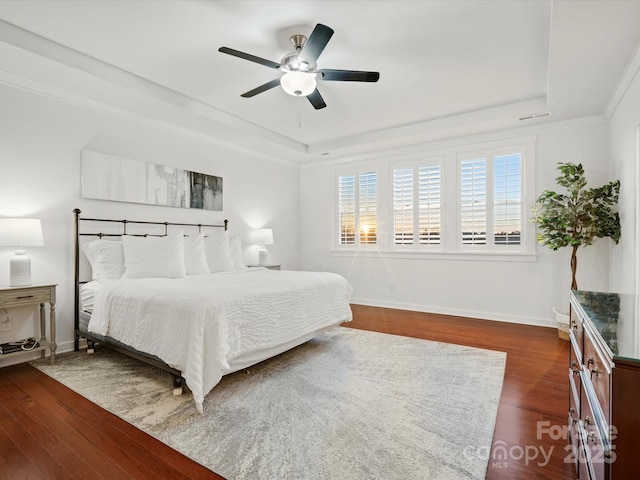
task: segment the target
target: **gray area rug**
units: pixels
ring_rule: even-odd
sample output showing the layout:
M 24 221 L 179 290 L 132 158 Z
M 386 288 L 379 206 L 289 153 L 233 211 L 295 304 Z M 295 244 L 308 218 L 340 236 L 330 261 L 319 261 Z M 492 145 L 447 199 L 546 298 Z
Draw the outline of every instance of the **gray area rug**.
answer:
M 204 415 L 198 414 L 190 394 L 175 398 L 171 392 L 169 375 L 103 347 L 90 356 L 83 352 L 58 355 L 54 367 L 41 360 L 32 363 L 39 369 L 97 404 L 228 479 L 275 480 L 369 480 L 481 479 L 485 477 L 502 385 L 506 357 L 505 353 L 347 328 L 337 328 L 297 348 L 243 371 L 228 375 L 205 398 Z

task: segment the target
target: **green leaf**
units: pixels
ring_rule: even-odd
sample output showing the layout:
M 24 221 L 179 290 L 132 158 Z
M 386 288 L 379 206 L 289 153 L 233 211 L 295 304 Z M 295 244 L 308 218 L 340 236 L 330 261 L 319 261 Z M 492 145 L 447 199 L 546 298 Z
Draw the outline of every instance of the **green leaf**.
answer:
M 543 191 L 537 199 L 532 211 L 530 222 L 538 226 L 537 241 L 553 250 L 569 246 L 575 248 L 592 244 L 596 238 L 611 238 L 617 245 L 621 234 L 621 225 L 617 208 L 619 197 L 620 181 L 610 182 L 600 187 L 586 188 L 587 182 L 582 165 L 567 162 L 558 164 L 559 175 L 556 179 L 556 183 L 565 189 L 565 194 L 547 190 Z

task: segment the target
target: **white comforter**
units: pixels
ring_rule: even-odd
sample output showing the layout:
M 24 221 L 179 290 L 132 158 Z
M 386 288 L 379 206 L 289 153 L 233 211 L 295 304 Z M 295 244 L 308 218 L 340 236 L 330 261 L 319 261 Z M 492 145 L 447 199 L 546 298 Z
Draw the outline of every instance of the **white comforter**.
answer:
M 89 332 L 109 336 L 138 350 L 155 355 L 169 365 L 180 370 L 193 394 L 197 408 L 201 413 L 204 397 L 220 380 L 223 375 L 231 371 L 230 362 L 239 357 L 293 341 L 319 329 L 351 320 L 349 301 L 352 290 L 347 281 L 339 275 L 321 272 L 274 271 L 263 269 L 252 269 L 246 271 L 190 276 L 180 279 L 135 279 L 106 281 L 96 294 L 94 310 L 88 326 Z

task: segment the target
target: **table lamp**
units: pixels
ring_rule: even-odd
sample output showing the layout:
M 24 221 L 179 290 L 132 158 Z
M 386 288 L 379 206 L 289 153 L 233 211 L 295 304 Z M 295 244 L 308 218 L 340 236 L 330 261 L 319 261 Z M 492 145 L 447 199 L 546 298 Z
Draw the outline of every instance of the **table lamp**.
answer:
M 31 261 L 23 247 L 28 246 L 43 246 L 44 244 L 41 223 L 40 219 L 14 218 L 0 218 L 0 246 L 7 246 L 18 247 L 14 255 L 10 260 L 10 286 L 23 286 L 31 284 Z

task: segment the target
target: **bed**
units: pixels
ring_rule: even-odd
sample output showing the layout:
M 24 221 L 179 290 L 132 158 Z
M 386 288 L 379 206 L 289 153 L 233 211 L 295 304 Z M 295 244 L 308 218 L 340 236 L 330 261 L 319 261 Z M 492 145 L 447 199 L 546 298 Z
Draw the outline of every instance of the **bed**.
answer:
M 325 272 L 276 271 L 263 268 L 247 268 L 242 265 L 238 238 L 228 236 L 228 221 L 218 225 L 131 221 L 80 217 L 80 209 L 75 209 L 75 349 L 79 349 L 81 337 L 87 339 L 89 349 L 100 343 L 168 371 L 174 377 L 174 387 L 181 391 L 184 381 L 192 392 L 197 409 L 202 413 L 204 397 L 226 374 L 243 369 L 290 349 L 352 318 L 349 303 L 352 288 L 341 275 Z

